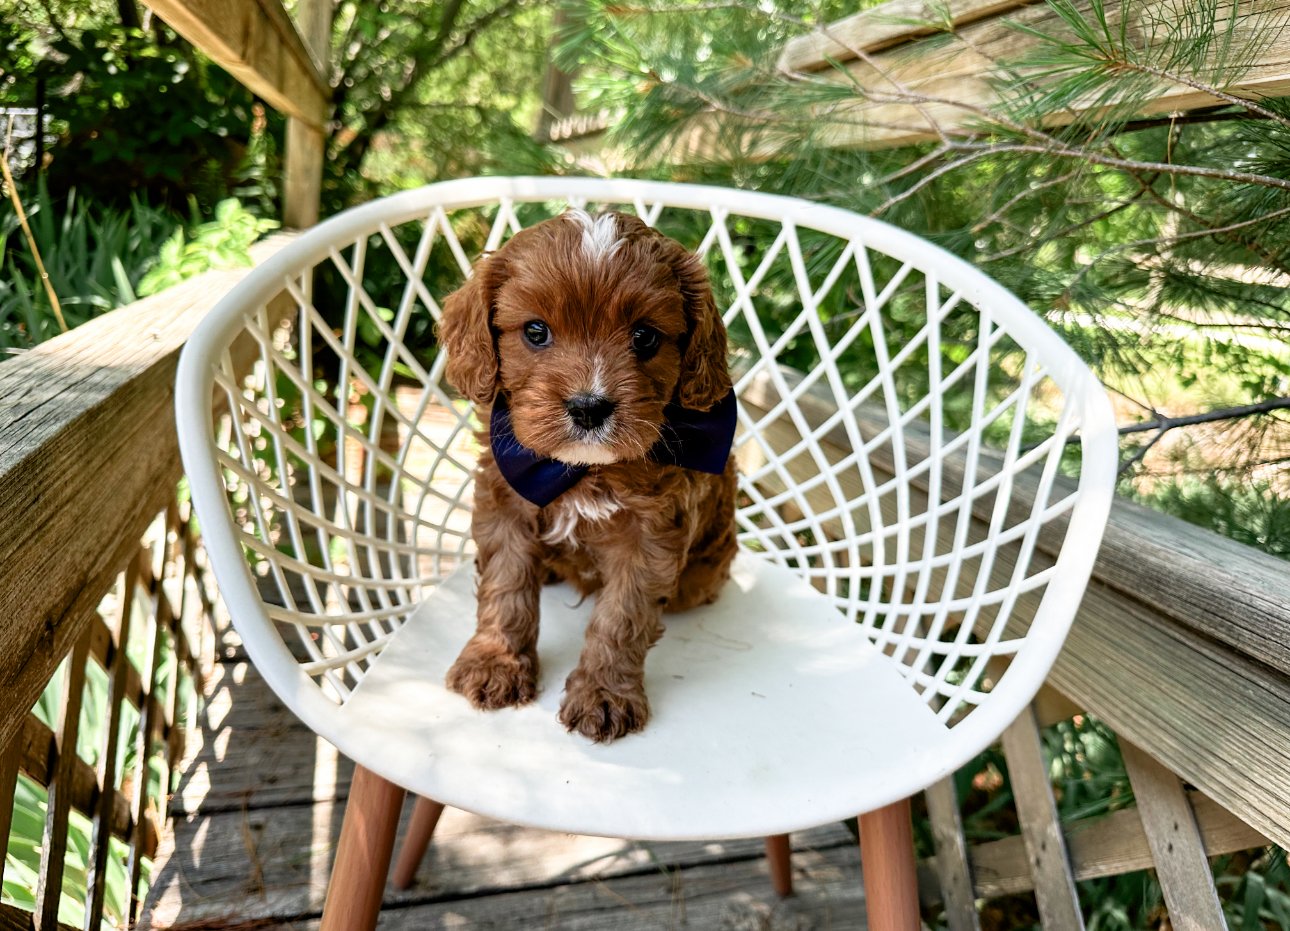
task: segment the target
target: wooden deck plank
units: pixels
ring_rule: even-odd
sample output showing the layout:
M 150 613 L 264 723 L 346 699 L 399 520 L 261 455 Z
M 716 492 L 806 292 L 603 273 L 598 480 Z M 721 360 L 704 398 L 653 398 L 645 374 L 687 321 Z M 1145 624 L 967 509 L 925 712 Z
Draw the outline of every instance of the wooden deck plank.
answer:
M 174 823 L 174 837 L 159 868 L 143 928 L 166 928 L 178 923 L 296 919 L 321 913 L 332 855 L 343 812 L 343 804 L 322 802 L 312 805 L 192 816 Z M 522 828 L 448 808 L 437 829 L 435 840 L 413 886 L 405 892 L 388 891 L 386 903 L 398 905 L 565 884 L 603 881 L 616 877 L 654 873 L 663 865 L 685 869 L 701 865 L 763 860 L 764 846 L 760 839 L 715 842 L 649 843 L 580 836 Z M 854 841 L 842 825 L 836 824 L 793 835 L 794 846 L 803 851 L 854 848 Z M 859 885 L 859 857 L 853 851 L 854 881 Z
M 165 928 L 205 922 L 208 928 L 236 922 L 294 922 L 319 915 L 353 765 L 316 737 L 282 706 L 253 668 L 245 660 L 217 663 L 207 681 L 207 697 L 172 807 L 177 821 L 160 854 L 143 927 Z M 701 867 L 761 870 L 767 895 L 774 896 L 764 872 L 763 841 L 651 844 L 529 830 L 448 808 L 417 880 L 407 892 L 388 891 L 386 902 L 411 916 L 427 903 L 495 895 L 530 894 L 528 907 L 557 887 L 656 875 L 661 866 L 688 871 Z M 849 831 L 837 824 L 793 835 L 795 869 L 803 870 L 817 852 L 849 861 L 856 897 L 860 896 L 859 858 Z M 433 918 L 421 916 L 395 927 L 435 927 L 414 922 Z M 481 915 L 490 911 L 482 905 L 473 907 Z
M 5 569 L 0 593 L 0 696 L 0 753 L 20 737 L 27 716 L 57 666 L 74 645 L 157 513 L 173 500 L 180 469 L 174 420 L 174 370 L 182 343 L 221 295 L 246 275 L 244 268 L 208 272 L 163 292 L 94 319 L 5 362 L 0 369 L 0 563 Z M 293 239 L 281 233 L 252 247 L 252 261 L 262 262 Z
M 717 929 L 724 931 L 865 931 L 864 900 L 854 848 L 837 848 L 794 855 L 795 896 L 782 900 L 772 891 L 764 860 L 751 860 L 728 864 L 704 865 L 678 871 L 661 867 L 640 875 L 511 892 L 485 897 L 390 908 L 382 913 L 379 931 L 433 931 L 468 928 L 477 931 L 599 931 L 611 927 L 617 931 L 656 931 L 674 928 Z M 263 931 L 317 931 L 317 920 L 263 927 Z
M 779 906 L 766 872 L 761 839 L 721 843 L 647 844 L 528 830 L 448 809 L 415 885 L 403 894 L 388 890 L 382 928 L 460 927 L 464 915 L 469 927 L 530 928 L 533 915 L 554 916 L 547 927 L 605 927 L 606 911 L 617 908 L 632 927 L 667 927 L 674 908 L 702 926 L 739 928 L 862 927 L 863 899 L 857 850 L 847 829 L 838 824 L 794 835 L 794 868 L 804 885 L 790 905 Z M 235 649 L 216 665 L 206 683 L 206 697 L 171 808 L 177 820 L 160 856 L 143 928 L 245 926 L 316 927 L 353 766 L 310 732 L 280 703 L 251 665 Z M 677 899 L 671 886 L 656 894 L 660 875 L 686 894 Z
M 280 806 L 295 806 L 347 798 L 353 765 L 316 737 L 281 703 L 247 661 L 216 664 L 206 682 L 206 701 L 199 717 L 199 727 L 191 734 L 178 788 L 172 800 L 171 812 L 179 817 L 200 811 L 205 814 Z

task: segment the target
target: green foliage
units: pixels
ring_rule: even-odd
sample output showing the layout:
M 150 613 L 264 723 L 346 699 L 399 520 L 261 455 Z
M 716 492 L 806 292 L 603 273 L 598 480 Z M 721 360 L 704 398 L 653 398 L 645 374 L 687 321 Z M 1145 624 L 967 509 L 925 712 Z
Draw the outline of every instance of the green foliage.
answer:
M 336 117 L 341 129 L 333 136 L 327 167 L 327 199 L 332 209 L 392 188 L 401 189 L 435 180 L 490 172 L 547 173 L 561 161 L 556 152 L 532 140 L 548 39 L 550 11 L 533 0 L 490 0 L 484 3 L 422 3 L 417 0 L 388 0 L 379 4 L 344 0 L 336 5 L 333 30 L 333 77 Z
M 197 225 L 188 234 L 182 229 L 177 230 L 161 247 L 156 263 L 140 281 L 139 294 L 144 296 L 154 294 L 197 274 L 211 270 L 250 266 L 249 248 L 266 231 L 277 228 L 278 222 L 255 217 L 235 199 L 227 199 L 217 204 L 213 221 Z
M 1266 481 L 1247 482 L 1234 480 L 1220 475 L 1184 476 L 1163 482 L 1152 490 L 1145 500 L 1152 506 L 1251 546 L 1285 559 L 1290 559 L 1290 501 Z
M 93 191 L 98 199 L 124 205 L 133 193 L 145 194 L 150 202 L 181 206 L 190 195 L 211 204 L 235 188 L 247 171 L 256 112 L 252 96 L 230 76 L 160 27 L 149 31 L 76 10 L 46 11 L 20 4 L 8 29 L 10 40 L 0 52 L 0 103 L 33 106 L 39 84 L 44 86 L 46 111 L 57 139 L 45 172 L 50 187 L 59 195 L 75 188 Z M 281 131 L 281 119 L 270 117 L 276 131 Z
M 55 199 L 42 181 L 24 202 L 32 232 L 69 327 L 136 299 L 141 280 L 163 244 L 181 225 L 181 220 L 168 211 L 150 206 L 137 197 L 131 198 L 129 209 L 119 210 L 90 202 L 73 191 L 61 202 Z M 0 349 L 26 348 L 58 334 L 58 326 L 41 283 L 37 267 L 9 198 L 0 199 L 0 239 L 4 274 L 0 276 Z
M 47 791 L 22 774 L 17 783 L 0 901 L 33 910 L 46 816 Z M 70 813 L 64 884 L 58 919 L 64 923 L 83 928 L 94 829 L 90 820 L 74 810 Z M 107 743 L 109 685 L 107 673 L 92 659 L 87 664 L 76 752 L 85 764 L 96 767 Z M 104 930 L 126 928 L 129 908 L 129 849 L 114 837 L 110 843 L 105 882 Z M 146 682 L 155 628 L 148 599 L 136 592 L 126 656 Z M 128 701 L 122 707 L 115 771 L 117 789 L 123 788 L 126 778 L 137 779 L 141 716 Z M 145 803 L 161 810 L 171 787 L 165 783 L 165 745 L 155 738 L 147 757 Z M 56 728 L 60 700 L 69 668 L 64 660 L 31 712 L 49 728 Z M 164 633 L 161 642 L 162 652 L 151 688 L 154 694 L 168 695 L 180 670 L 172 638 Z M 194 696 L 191 679 L 182 676 L 178 684 L 181 720 Z M 145 859 L 142 875 L 145 892 L 151 864 Z
M 1277 848 L 1268 848 L 1264 851 L 1226 856 L 1215 861 L 1218 888 L 1223 899 L 1224 910 L 1229 926 L 1236 931 L 1262 931 L 1267 928 L 1290 929 L 1290 869 L 1287 865 L 1286 851 Z
M 580 2 L 561 47 L 565 67 L 581 66 L 580 95 L 587 109 L 610 108 L 619 114 L 608 142 L 635 174 L 706 181 L 811 198 L 875 215 L 927 237 L 980 266 L 1045 316 L 1113 387 L 1137 401 L 1148 418 L 1157 410 L 1188 413 L 1257 402 L 1290 392 L 1284 334 L 1290 327 L 1290 303 L 1279 277 L 1290 273 L 1290 105 L 1283 101 L 1235 102 L 1194 122 L 1139 119 L 1148 98 L 1181 81 L 1213 86 L 1220 93 L 1279 35 L 1285 20 L 1268 13 L 1266 28 L 1238 31 L 1226 6 L 1212 0 L 1142 12 L 1136 28 L 1121 28 L 1120 5 L 1097 0 L 1087 7 L 1051 0 L 1051 28 L 1016 27 L 1031 41 L 1029 53 L 996 64 L 1000 105 L 947 129 L 942 141 L 898 149 L 842 149 L 828 141 L 858 122 L 858 107 L 918 95 L 877 78 L 860 87 L 843 69 L 800 75 L 777 67 L 783 40 L 839 13 L 785 0 L 758 5 L 755 12 L 720 4 L 625 5 L 607 0 Z M 675 167 L 658 156 L 701 113 L 711 151 Z M 1283 413 L 1263 417 L 1263 449 L 1274 452 L 1290 438 L 1290 419 Z M 959 41 L 932 10 L 925 25 L 945 32 L 916 50 Z M 1250 445 L 1242 463 L 1224 462 L 1224 469 L 1247 468 L 1265 459 Z M 1069 106 L 1076 101 L 1102 103 L 1071 122 Z M 1176 468 L 1153 455 L 1146 471 Z M 1212 443 L 1204 455 L 1220 458 L 1229 447 Z M 913 110 L 898 119 L 919 122 Z
M 0 900 L 26 910 L 34 910 L 47 798 L 45 790 L 24 775 L 20 775 L 16 785 L 13 817 Z M 91 821 L 74 810 L 70 814 L 63 891 L 59 911 L 59 921 L 76 927 L 84 927 L 93 834 Z M 128 848 L 113 837 L 107 861 L 103 923 L 104 931 L 126 927 L 129 904 Z
M 180 216 L 149 205 L 136 195 L 125 210 L 90 202 L 72 191 L 64 201 L 55 200 L 42 181 L 24 202 L 32 232 L 69 328 L 208 269 L 249 265 L 249 246 L 276 222 L 255 217 L 235 200 L 227 199 L 216 207 L 214 220 L 203 223 L 195 206 L 191 230 L 186 232 Z M 28 348 L 58 334 L 58 326 L 40 279 L 35 260 L 8 198 L 0 202 L 0 250 L 5 272 L 0 279 L 0 350 Z
M 1181 82 L 1223 94 L 1284 31 L 1286 16 L 1264 9 L 1260 28 L 1239 30 L 1231 6 L 1214 0 L 1162 5 L 1048 0 L 1044 29 L 1016 25 L 1030 51 L 994 65 L 1000 103 L 988 111 L 959 111 L 957 126 L 927 127 L 928 143 L 900 148 L 838 148 L 831 140 L 856 132 L 865 106 L 919 99 L 920 88 L 899 85 L 900 52 L 885 57 L 897 70 L 859 85 L 843 65 L 806 75 L 779 69 L 777 56 L 786 38 L 855 10 L 827 10 L 792 0 L 770 0 L 753 10 L 692 0 L 625 5 L 614 0 L 579 0 L 561 45 L 562 64 L 579 69 L 582 109 L 616 113 L 606 144 L 631 174 L 720 184 L 811 198 L 870 214 L 927 237 L 988 272 L 1048 319 L 1115 391 L 1121 419 L 1156 420 L 1253 404 L 1290 395 L 1290 298 L 1283 285 L 1290 272 L 1290 101 L 1226 99 L 1225 105 L 1179 119 L 1144 117 L 1149 99 Z M 1284 477 L 1290 418 L 1281 410 L 1237 421 L 1127 441 L 1125 489 L 1163 509 L 1284 558 L 1290 554 L 1290 486 Z M 1112 733 L 1088 717 L 1046 731 L 1044 742 L 1062 818 L 1096 817 L 1132 802 L 1132 795 Z M 1219 887 L 1233 928 L 1290 928 L 1285 916 L 1290 877 L 1281 851 L 1217 862 Z M 1164 914 L 1160 889 L 1150 872 L 1079 883 L 1088 926 L 1102 930 L 1159 928 Z M 1005 762 L 991 749 L 955 777 L 969 840 L 988 840 L 1016 832 Z M 986 906 L 984 928 L 1038 928 L 1032 899 L 1017 897 Z M 958 46 L 977 60 L 943 14 L 930 3 L 923 27 L 941 34 L 911 47 L 911 55 Z M 669 165 L 667 154 L 698 117 L 706 129 L 704 158 Z M 758 292 L 758 311 L 775 318 L 790 287 L 771 276 Z M 865 379 L 863 346 L 842 364 L 848 380 Z M 786 346 L 789 364 L 811 363 L 806 343 Z M 765 246 L 765 235 L 743 228 L 750 256 Z M 923 116 L 909 108 L 892 121 L 919 125 Z M 827 303 L 820 310 L 826 324 L 847 312 Z M 1120 26 L 1130 7 L 1138 19 L 1133 29 Z M 894 304 L 894 329 L 906 325 Z
M 1122 418 L 1158 419 L 1255 404 L 1290 394 L 1290 300 L 1284 287 L 1290 257 L 1290 101 L 1235 102 L 1190 120 L 1142 120 L 1144 101 L 1183 81 L 1224 91 L 1284 31 L 1286 15 L 1268 13 L 1261 29 L 1237 30 L 1229 7 L 1212 0 L 1139 11 L 1135 29 L 1123 28 L 1120 3 L 1051 1 L 1046 28 L 1015 26 L 1031 42 L 1027 53 L 996 64 L 999 105 L 943 132 L 941 141 L 903 148 L 839 148 L 829 140 L 854 128 L 860 107 L 918 95 L 875 77 L 862 87 L 840 66 L 818 74 L 794 74 L 778 68 L 782 42 L 842 13 L 779 0 L 749 10 L 697 2 L 626 6 L 609 0 L 580 1 L 560 45 L 564 67 L 580 67 L 583 108 L 617 113 L 607 143 L 633 174 L 716 183 L 816 199 L 873 215 L 922 235 L 984 269 L 1042 314 L 1121 397 Z M 1284 552 L 1279 526 L 1290 484 L 1271 470 L 1290 447 L 1290 417 L 1283 409 L 1230 424 L 1125 440 L 1126 487 L 1147 499 L 1160 488 L 1159 506 L 1273 552 Z M 700 114 L 711 149 L 679 166 L 659 157 Z M 917 45 L 912 55 L 960 41 L 933 6 L 922 26 L 942 33 Z M 844 361 L 843 374 L 852 385 L 867 378 L 865 345 L 857 345 Z M 776 315 L 778 286 L 773 270 L 759 296 L 759 312 Z M 787 346 L 786 362 L 809 365 L 809 340 Z M 913 332 L 895 304 L 893 341 Z M 848 312 L 826 301 L 820 312 L 827 322 Z M 1219 473 L 1222 482 L 1199 483 L 1186 476 Z M 1095 102 L 1072 122 L 1069 107 Z

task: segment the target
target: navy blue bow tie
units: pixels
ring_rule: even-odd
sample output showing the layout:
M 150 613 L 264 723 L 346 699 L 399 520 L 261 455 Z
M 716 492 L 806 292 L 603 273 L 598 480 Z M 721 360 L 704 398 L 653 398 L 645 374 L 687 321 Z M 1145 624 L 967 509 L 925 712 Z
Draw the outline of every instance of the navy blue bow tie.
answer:
M 674 403 L 665 406 L 660 438 L 647 455 L 652 461 L 718 475 L 723 473 L 731 450 L 737 419 L 736 399 L 733 390 L 708 411 L 691 410 Z M 494 458 L 502 475 L 516 492 L 539 507 L 544 507 L 580 481 L 589 470 L 588 466 L 572 465 L 541 456 L 521 444 L 514 435 L 508 403 L 502 394 L 494 402 L 490 423 L 490 443 Z

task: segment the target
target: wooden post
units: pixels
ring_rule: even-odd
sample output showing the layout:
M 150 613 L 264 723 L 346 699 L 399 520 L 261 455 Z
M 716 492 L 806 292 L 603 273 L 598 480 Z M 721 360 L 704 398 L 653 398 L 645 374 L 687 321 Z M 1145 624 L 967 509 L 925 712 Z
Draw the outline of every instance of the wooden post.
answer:
M 1205 929 L 1226 929 L 1226 924 L 1206 854 L 1205 845 L 1183 783 L 1177 776 L 1127 740 L 1121 739 L 1120 746 L 1144 831 L 1151 849 L 1159 883 L 1166 902 L 1171 927 L 1180 931 L 1201 931 Z
M 935 846 L 935 865 L 945 909 L 949 931 L 980 931 L 968 854 L 954 782 L 952 775 L 926 788 L 925 795 Z
M 860 843 L 868 926 L 873 931 L 919 931 L 921 926 L 915 856 L 909 800 L 905 799 L 859 817 Z
M 68 826 L 71 809 L 72 777 L 78 759 L 76 749 L 91 631 L 87 628 L 77 641 L 65 672 L 59 701 L 53 765 L 48 786 L 47 806 L 35 900 L 36 908 L 31 918 L 34 931 L 56 931 L 58 924 L 57 918 L 61 900 L 68 838 Z
M 564 71 L 555 64 L 555 47 L 568 23 L 568 14 L 563 6 L 557 6 L 552 23 L 551 41 L 548 48 L 546 70 L 544 75 L 541 102 L 533 137 L 539 142 L 549 142 L 552 127 L 559 121 L 574 114 L 573 73 Z
M 307 228 L 317 223 L 319 218 L 323 162 L 325 155 L 326 137 L 323 130 L 295 117 L 288 117 L 286 138 L 283 222 L 287 228 Z M 303 39 L 324 77 L 328 74 L 332 7 L 330 0 L 300 0 L 296 9 L 297 24 Z
M 1084 924 L 1066 843 L 1043 756 L 1038 727 L 1033 707 L 1028 706 L 1001 737 L 1025 847 L 1034 879 L 1035 896 L 1043 927 L 1069 929 L 1083 931 Z

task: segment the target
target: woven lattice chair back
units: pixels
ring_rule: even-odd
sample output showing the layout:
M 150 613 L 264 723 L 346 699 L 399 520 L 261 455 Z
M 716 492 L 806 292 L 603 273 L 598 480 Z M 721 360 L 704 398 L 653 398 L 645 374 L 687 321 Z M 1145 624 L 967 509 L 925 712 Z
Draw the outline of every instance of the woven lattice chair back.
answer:
M 316 227 L 250 274 L 201 327 L 184 355 L 179 382 L 180 437 L 197 507 L 227 602 L 250 654 L 279 695 L 316 730 L 346 750 L 348 736 L 336 718 L 418 604 L 450 573 L 471 561 L 472 472 L 477 448 L 472 410 L 446 385 L 433 331 L 445 296 L 460 286 L 476 259 L 524 227 L 574 207 L 628 209 L 704 256 L 730 334 L 739 408 L 739 540 L 746 553 L 791 569 L 831 601 L 840 625 L 858 625 L 946 728 L 933 765 L 910 775 L 910 792 L 983 749 L 1032 698 L 1060 648 L 1092 566 L 1114 483 L 1115 431 L 1105 394 L 1076 355 L 1027 308 L 975 269 L 915 236 L 852 213 L 785 198 L 703 187 L 630 181 L 489 178 L 445 183 L 367 204 Z

